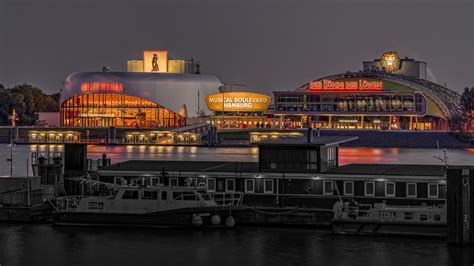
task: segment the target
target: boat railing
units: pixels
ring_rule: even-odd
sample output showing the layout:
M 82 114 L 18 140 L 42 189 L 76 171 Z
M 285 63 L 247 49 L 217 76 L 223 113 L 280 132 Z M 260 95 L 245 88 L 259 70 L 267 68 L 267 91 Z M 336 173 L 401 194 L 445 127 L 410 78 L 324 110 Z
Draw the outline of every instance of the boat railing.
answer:
M 242 203 L 244 194 L 241 192 L 212 192 L 214 193 L 209 193 L 216 204 L 220 206 L 240 206 Z
M 80 200 L 85 197 L 79 196 L 65 196 L 63 197 L 58 197 L 56 200 L 56 205 L 55 207 L 56 211 L 60 211 L 65 212 L 74 211 L 78 208 Z

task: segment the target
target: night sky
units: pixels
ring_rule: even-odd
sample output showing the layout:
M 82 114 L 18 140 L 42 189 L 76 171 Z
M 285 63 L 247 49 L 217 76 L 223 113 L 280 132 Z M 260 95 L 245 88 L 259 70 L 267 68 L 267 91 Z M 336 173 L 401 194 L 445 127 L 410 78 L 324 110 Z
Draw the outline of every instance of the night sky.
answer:
M 168 49 L 171 57 L 176 59 L 193 58 L 201 61 L 202 73 L 216 75 L 225 83 L 246 84 L 249 90 L 269 93 L 274 90 L 292 90 L 309 81 L 323 76 L 362 68 L 362 61 L 379 58 L 384 51 L 396 50 L 402 58 L 406 56 L 428 62 L 429 79 L 459 91 L 466 86 L 474 86 L 474 0 L 393 0 L 383 1 L 329 0 L 323 1 L 259 0 L 249 1 L 213 0 L 201 1 L 167 0 L 158 1 L 140 0 L 0 0 L 0 83 L 9 86 L 26 82 L 41 88 L 50 93 L 58 92 L 62 81 L 70 72 L 97 71 L 103 66 L 110 66 L 113 71 L 125 71 L 127 59 L 141 59 L 143 49 Z

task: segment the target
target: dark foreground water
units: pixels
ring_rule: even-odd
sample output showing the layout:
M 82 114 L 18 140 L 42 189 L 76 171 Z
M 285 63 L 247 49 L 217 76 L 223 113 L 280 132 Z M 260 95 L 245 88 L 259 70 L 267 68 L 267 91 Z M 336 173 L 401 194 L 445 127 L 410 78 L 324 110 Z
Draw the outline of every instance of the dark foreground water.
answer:
M 159 265 L 219 265 L 223 266 L 274 265 L 473 265 L 474 248 L 465 248 L 447 247 L 444 241 L 394 238 L 376 238 L 341 236 L 335 236 L 329 233 L 310 229 L 266 228 L 244 227 L 232 229 L 179 230 L 175 229 L 108 229 L 86 228 L 60 228 L 47 225 L 0 225 L 0 262 L 1 266 L 16 265 Z

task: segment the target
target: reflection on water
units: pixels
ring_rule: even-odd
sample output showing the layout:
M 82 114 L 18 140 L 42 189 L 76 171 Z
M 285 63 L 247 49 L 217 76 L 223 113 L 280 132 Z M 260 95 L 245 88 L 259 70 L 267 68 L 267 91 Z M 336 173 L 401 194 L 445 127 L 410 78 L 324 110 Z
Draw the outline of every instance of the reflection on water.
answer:
M 258 160 L 258 149 L 255 147 L 226 147 L 216 148 L 200 147 L 178 146 L 156 146 L 138 145 L 116 146 L 88 145 L 88 158 L 97 159 L 102 157 L 102 154 L 106 154 L 108 158 L 111 158 L 113 163 L 131 160 L 181 160 L 186 161 L 191 160 L 195 161 L 199 160 L 208 161 L 240 161 L 245 162 Z M 340 148 L 340 155 L 339 159 L 341 165 L 352 163 L 397 164 L 441 164 L 441 162 L 433 156 L 443 156 L 442 150 L 430 149 L 383 148 Z M 64 145 L 18 145 L 14 147 L 14 174 L 19 175 L 26 175 L 26 161 L 30 156 L 31 152 L 39 151 L 43 153 L 63 151 Z M 474 165 L 474 149 L 459 150 L 450 148 L 447 152 L 450 165 Z M 0 175 L 8 175 L 10 163 L 5 160 L 10 157 L 10 151 L 7 145 L 0 145 Z
M 45 225 L 25 226 L 21 225 L 1 225 L 0 230 L 0 258 L 2 265 L 177 265 L 335 265 L 471 265 L 474 248 L 448 248 L 444 241 L 435 240 L 336 236 L 329 233 L 308 229 L 238 227 L 232 230 L 223 229 L 193 230 L 160 229 L 64 228 Z

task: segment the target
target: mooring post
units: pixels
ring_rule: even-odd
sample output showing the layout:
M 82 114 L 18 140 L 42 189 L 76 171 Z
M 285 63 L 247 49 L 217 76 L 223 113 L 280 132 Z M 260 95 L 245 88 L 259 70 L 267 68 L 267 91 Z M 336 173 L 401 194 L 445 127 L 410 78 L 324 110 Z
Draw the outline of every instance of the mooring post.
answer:
M 447 171 L 447 212 L 448 234 L 448 243 L 458 245 L 471 245 L 474 238 L 471 221 L 474 214 L 474 197 L 471 197 L 471 191 L 473 191 L 474 167 L 450 167 Z

